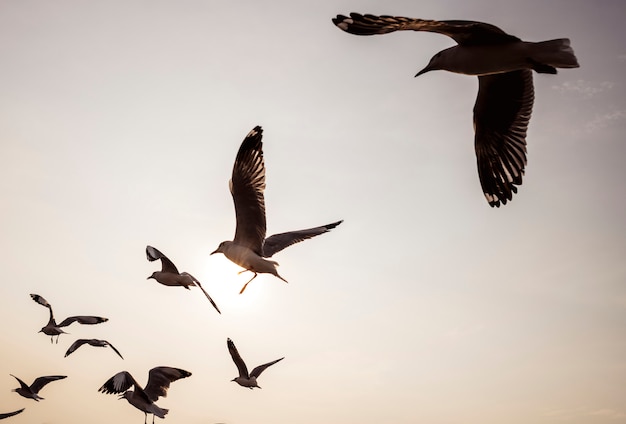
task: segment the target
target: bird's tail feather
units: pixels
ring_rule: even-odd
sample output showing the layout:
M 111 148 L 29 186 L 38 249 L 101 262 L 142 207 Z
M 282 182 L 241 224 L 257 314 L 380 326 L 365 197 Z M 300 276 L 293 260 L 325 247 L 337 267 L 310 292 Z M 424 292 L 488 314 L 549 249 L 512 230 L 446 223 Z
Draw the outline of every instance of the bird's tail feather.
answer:
M 538 63 L 558 68 L 576 68 L 580 66 L 572 48 L 570 45 L 570 40 L 566 38 L 561 39 L 556 39 L 535 43 L 536 47 L 532 60 Z

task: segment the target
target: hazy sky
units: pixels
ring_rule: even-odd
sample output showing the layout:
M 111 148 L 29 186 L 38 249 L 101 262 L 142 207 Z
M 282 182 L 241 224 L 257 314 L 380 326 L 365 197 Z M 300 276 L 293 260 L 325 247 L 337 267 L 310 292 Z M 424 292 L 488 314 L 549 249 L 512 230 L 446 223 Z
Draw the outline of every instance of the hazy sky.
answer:
M 187 369 L 194 375 L 176 382 L 157 405 L 170 409 L 167 424 L 322 424 L 626 424 L 626 143 L 626 7 L 623 1 L 350 0 L 292 1 L 86 1 L 0 0 L 0 209 L 2 273 L 0 295 L 0 413 L 27 407 L 24 413 L 6 421 L 17 424 L 141 423 L 143 414 L 123 400 L 96 391 L 109 377 L 125 369 L 144 385 L 150 368 L 163 365 Z M 568 36 L 582 67 L 535 77 L 536 100 L 528 134 L 528 163 L 524 182 L 510 204 L 490 209 L 479 186 L 473 143 L 472 112 L 478 79 L 439 71 L 412 78 L 436 52 L 454 43 L 442 34 L 402 33 L 360 38 L 337 30 L 330 18 L 353 11 L 436 19 L 467 19 L 489 22 L 530 42 Z M 266 198 L 268 234 L 346 220 L 330 233 L 292 247 L 275 256 L 289 285 L 270 275 L 258 276 L 241 296 L 237 293 L 250 276 L 221 255 L 208 256 L 221 241 L 233 239 L 235 214 L 228 184 L 238 146 L 255 124 L 263 126 L 267 183 Z M 223 311 L 219 316 L 199 290 L 165 287 L 145 278 L 160 267 L 145 258 L 145 245 L 155 245 L 182 269 L 198 277 Z M 58 319 L 86 313 L 110 318 L 98 326 L 71 325 L 56 345 L 38 331 L 48 320 L 47 310 L 30 299 L 29 293 L 39 293 L 51 303 Z M 261 390 L 249 390 L 229 381 L 238 374 L 225 345 L 230 336 L 250 367 L 285 356 L 260 377 Z M 9 372 L 31 383 L 36 376 L 62 374 L 69 377 L 43 388 L 39 404 L 9 391 L 18 385 Z M 76 338 L 106 338 L 125 356 L 86 346 L 64 359 L 64 352 Z

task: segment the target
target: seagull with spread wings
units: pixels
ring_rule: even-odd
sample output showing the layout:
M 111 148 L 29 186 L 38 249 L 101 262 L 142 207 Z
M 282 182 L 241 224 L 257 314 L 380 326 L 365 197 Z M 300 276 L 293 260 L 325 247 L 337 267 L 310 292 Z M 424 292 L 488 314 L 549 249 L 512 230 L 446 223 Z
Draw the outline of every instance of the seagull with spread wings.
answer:
M 181 286 L 189 290 L 189 286 L 198 286 L 216 310 L 221 314 L 221 312 L 216 304 L 197 279 L 187 272 L 180 273 L 172 261 L 157 249 L 148 245 L 146 249 L 147 260 L 152 261 L 161 260 L 162 267 L 161 271 L 154 271 L 147 279 L 153 279 L 162 284 L 168 286 Z
M 57 335 L 56 343 L 58 343 L 59 334 L 68 334 L 61 329 L 75 322 L 82 324 L 93 325 L 108 321 L 108 318 L 106 318 L 95 316 L 72 316 L 65 319 L 59 324 L 56 323 L 51 306 L 42 296 L 35 294 L 30 294 L 31 298 L 36 302 L 48 308 L 49 312 L 49 322 L 38 332 L 42 332 L 47 335 L 51 336 L 51 344 L 53 340 L 53 336 Z
M 229 337 L 227 340 L 227 346 L 230 354 L 239 372 L 239 376 L 230 381 L 238 382 L 239 385 L 253 389 L 254 387 L 261 388 L 257 383 L 257 379 L 266 368 L 284 359 L 284 357 L 256 367 L 249 373 L 246 365 L 239 353 L 233 341 Z
M 36 401 L 42 400 L 45 398 L 40 397 L 38 393 L 45 386 L 50 382 L 58 380 L 64 379 L 68 376 L 44 376 L 36 378 L 33 383 L 29 387 L 23 380 L 11 374 L 9 374 L 13 377 L 19 382 L 20 386 L 21 387 L 11 390 L 17 393 L 23 397 L 32 399 Z
M 75 351 L 80 347 L 85 344 L 87 344 L 96 347 L 110 347 L 120 358 L 124 359 L 118 350 L 111 344 L 107 340 L 93 339 L 78 339 L 69 347 L 64 356 L 66 357 Z
M 149 372 L 148 384 L 143 388 L 139 385 L 129 372 L 125 371 L 119 372 L 104 383 L 97 391 L 107 394 L 121 394 L 118 399 L 125 399 L 136 408 L 144 412 L 145 416 L 144 424 L 147 424 L 147 413 L 153 414 L 153 424 L 155 415 L 163 419 L 170 410 L 158 407 L 155 403 L 159 397 L 166 397 L 171 383 L 177 380 L 191 376 L 191 373 L 182 369 L 164 366 L 152 368 Z M 133 385 L 135 390 L 127 390 Z
M 241 272 L 250 271 L 255 275 L 242 287 L 240 294 L 244 291 L 248 284 L 260 273 L 269 273 L 286 282 L 284 278 L 277 273 L 278 262 L 266 259 L 287 247 L 299 242 L 327 232 L 341 224 L 342 220 L 318 227 L 302 230 L 276 234 L 266 238 L 266 220 L 264 196 L 265 184 L 265 169 L 262 146 L 262 130 L 261 126 L 255 126 L 248 134 L 242 143 L 236 157 L 231 179 L 229 184 L 234 203 L 236 216 L 236 229 L 233 241 L 223 241 L 212 254 L 222 253 L 231 261 L 244 268 Z
M 521 185 L 527 161 L 526 154 L 526 135 L 534 100 L 532 69 L 538 73 L 557 74 L 557 68 L 577 68 L 579 64 L 570 45 L 570 40 L 565 38 L 534 43 L 523 41 L 517 37 L 506 33 L 496 26 L 487 23 L 459 20 L 436 21 L 392 16 L 351 13 L 349 17 L 340 15 L 332 19 L 333 23 L 342 30 L 355 35 L 374 35 L 406 30 L 434 32 L 447 35 L 458 44 L 434 55 L 426 67 L 418 72 L 416 76 L 435 70 L 445 70 L 456 73 L 478 76 L 479 87 L 474 109 L 475 148 L 479 178 L 486 200 L 493 208 L 507 203 L 517 191 L 517 186 Z

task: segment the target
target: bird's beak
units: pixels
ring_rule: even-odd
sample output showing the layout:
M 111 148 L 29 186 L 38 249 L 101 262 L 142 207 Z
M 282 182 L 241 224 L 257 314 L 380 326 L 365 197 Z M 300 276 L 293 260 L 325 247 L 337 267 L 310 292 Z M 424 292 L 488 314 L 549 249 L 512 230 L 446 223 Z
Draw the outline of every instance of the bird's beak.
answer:
M 118 400 L 120 400 L 124 398 L 124 394 L 120 394 L 122 395 L 118 395 Z
M 152 274 L 151 276 L 148 276 L 147 279 L 149 279 L 153 278 Z
M 216 253 L 219 253 L 219 248 L 214 251 L 209 254 L 212 255 Z
M 414 77 L 417 77 L 432 70 L 429 63 L 424 69 L 423 69 L 418 72 Z

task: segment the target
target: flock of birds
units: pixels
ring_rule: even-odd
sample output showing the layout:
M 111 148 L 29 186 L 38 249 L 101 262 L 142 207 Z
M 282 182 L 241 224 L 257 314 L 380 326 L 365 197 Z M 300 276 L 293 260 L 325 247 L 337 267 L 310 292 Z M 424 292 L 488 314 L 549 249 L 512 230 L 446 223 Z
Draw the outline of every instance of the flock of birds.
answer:
M 480 183 L 489 205 L 498 207 L 510 200 L 521 184 L 526 162 L 526 134 L 534 99 L 532 72 L 556 74 L 556 68 L 574 68 L 579 66 L 567 38 L 534 43 L 523 41 L 490 24 L 462 20 L 438 21 L 399 17 L 352 14 L 348 16 L 339 15 L 331 21 L 340 29 L 355 35 L 383 34 L 401 30 L 437 32 L 451 37 L 457 44 L 436 54 L 416 76 L 436 69 L 478 76 L 479 88 L 474 110 L 475 146 Z M 267 273 L 287 282 L 277 271 L 278 263 L 270 259 L 273 255 L 294 244 L 328 232 L 343 222 L 339 221 L 313 228 L 276 234 L 266 238 L 266 222 L 264 196 L 265 185 L 265 169 L 262 146 L 262 128 L 256 125 L 246 136 L 238 151 L 229 184 L 235 207 L 236 225 L 234 240 L 222 242 L 212 254 L 221 253 L 253 276 L 240 290 L 240 294 L 259 273 Z M 155 404 L 159 397 L 165 397 L 171 382 L 191 376 L 191 372 L 176 367 L 158 366 L 149 371 L 147 384 L 143 388 L 128 371 L 122 371 L 109 378 L 97 391 L 107 394 L 117 394 L 145 414 L 145 424 L 149 413 L 162 419 L 169 412 Z M 220 309 L 198 280 L 187 272 L 179 272 L 175 264 L 155 247 L 146 246 L 146 254 L 149 261 L 161 260 L 161 270 L 147 277 L 167 286 L 198 287 L 219 314 Z M 95 316 L 71 316 L 57 324 L 50 304 L 41 295 L 31 294 L 32 300 L 49 309 L 49 321 L 40 331 L 57 342 L 65 327 L 75 323 L 91 325 L 107 322 L 107 318 Z M 240 375 L 231 380 L 246 388 L 260 388 L 257 380 L 264 370 L 285 358 L 283 357 L 256 367 L 249 372 L 233 341 L 228 337 L 227 347 Z M 24 397 L 38 401 L 44 399 L 38 394 L 47 384 L 68 377 L 59 375 L 37 377 L 31 385 L 11 374 L 21 385 L 13 391 Z M 66 357 L 85 344 L 97 347 L 109 347 L 123 360 L 121 353 L 109 341 L 97 339 L 78 339 L 67 349 Z M 0 420 L 23 412 L 23 408 L 17 411 L 0 414 Z

